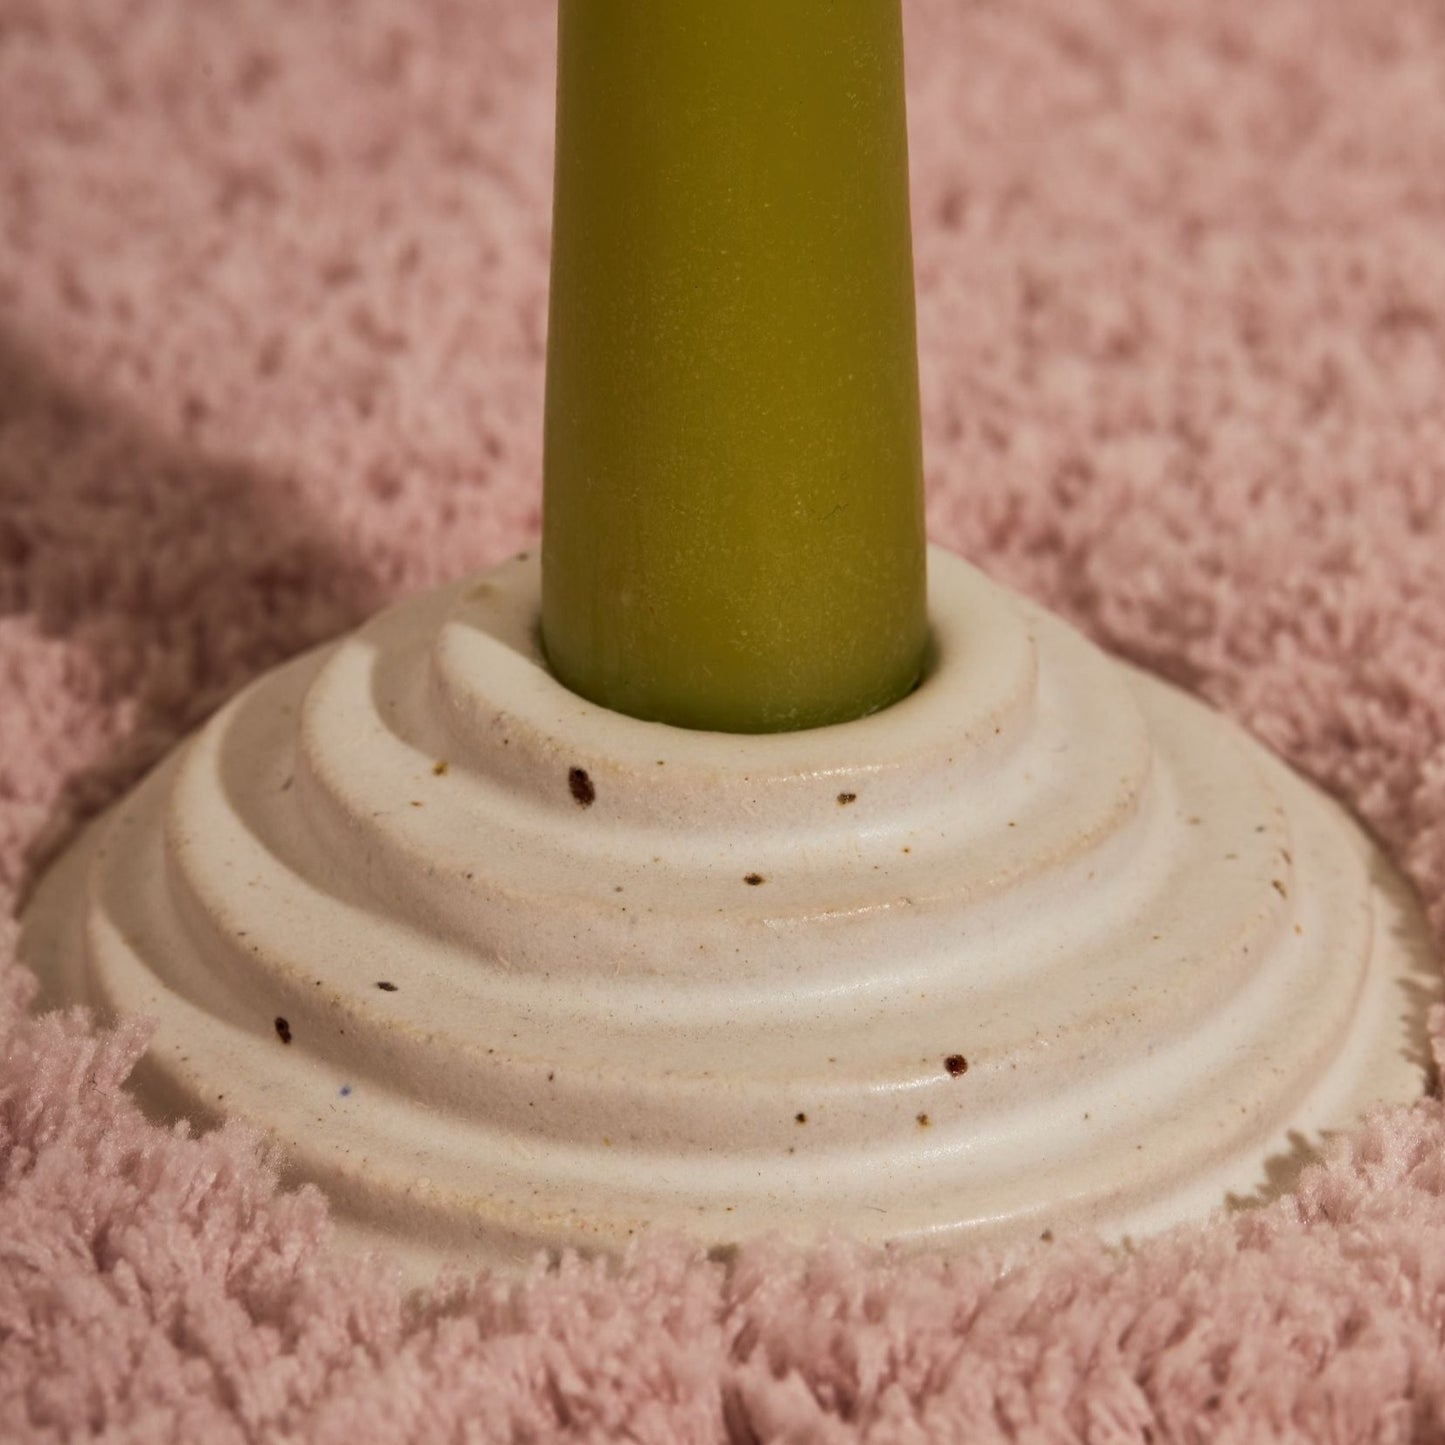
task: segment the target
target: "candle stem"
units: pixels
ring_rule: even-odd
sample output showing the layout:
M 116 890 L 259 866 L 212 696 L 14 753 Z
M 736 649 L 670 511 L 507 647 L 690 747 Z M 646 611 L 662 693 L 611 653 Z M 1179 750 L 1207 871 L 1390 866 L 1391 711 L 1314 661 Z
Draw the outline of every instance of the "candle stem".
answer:
M 680 726 L 736 732 L 783 731 L 851 720 L 894 702 L 917 683 L 926 640 L 925 542 L 900 0 L 560 0 L 557 153 L 545 435 L 543 639 L 551 668 L 575 692 L 615 710 Z

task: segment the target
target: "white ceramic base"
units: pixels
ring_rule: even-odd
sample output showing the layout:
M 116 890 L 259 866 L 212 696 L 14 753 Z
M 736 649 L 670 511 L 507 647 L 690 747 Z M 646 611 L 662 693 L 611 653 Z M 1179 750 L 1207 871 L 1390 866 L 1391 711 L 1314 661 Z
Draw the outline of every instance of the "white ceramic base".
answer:
M 391 609 L 350 637 L 261 677 L 95 826 L 44 882 L 27 916 L 22 949 L 57 997 L 160 1018 L 138 1087 L 159 1114 L 244 1115 L 273 1132 L 297 1177 L 318 1181 L 355 1234 L 401 1246 L 414 1260 L 523 1261 L 541 1246 L 615 1250 L 648 1224 L 676 1228 L 716 1245 L 767 1230 L 943 1245 L 1092 1226 L 1116 1233 L 1162 1226 L 1268 1187 L 1275 1167 L 1377 1101 L 1407 1101 L 1425 1090 L 1424 1010 L 1436 978 L 1417 906 L 1355 824 L 1229 723 L 1181 693 L 1111 661 L 1056 619 L 936 549 L 930 557 L 934 656 L 919 691 L 881 715 L 836 728 L 765 737 L 695 733 L 636 721 L 587 704 L 551 679 L 538 651 L 539 568 L 527 558 Z

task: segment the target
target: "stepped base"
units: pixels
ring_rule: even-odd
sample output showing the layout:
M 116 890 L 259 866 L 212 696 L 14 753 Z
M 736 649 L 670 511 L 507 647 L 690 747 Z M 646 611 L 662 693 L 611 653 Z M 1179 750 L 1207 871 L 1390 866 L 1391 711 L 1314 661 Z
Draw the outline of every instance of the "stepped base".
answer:
M 351 636 L 260 678 L 99 820 L 43 882 L 25 918 L 21 952 L 57 1000 L 160 1019 L 136 1086 L 159 1115 L 247 1116 L 278 1139 L 295 1176 L 319 1182 L 354 1236 L 402 1248 L 420 1271 L 442 1259 L 518 1264 L 540 1248 L 618 1249 L 647 1225 L 676 1229 L 716 1246 L 768 1230 L 942 1246 L 1093 1226 L 1115 1234 L 1154 1229 L 1270 1189 L 1324 1132 L 1350 1126 L 1370 1105 L 1420 1097 L 1428 1074 L 1424 1015 L 1439 980 L 1414 897 L 1354 822 L 1235 727 L 1184 694 L 1108 659 L 1058 620 L 937 549 L 930 555 L 933 656 L 919 691 L 882 714 L 840 727 L 766 737 L 694 733 L 626 718 L 584 702 L 552 680 L 538 651 L 539 569 L 529 558 L 394 607 Z

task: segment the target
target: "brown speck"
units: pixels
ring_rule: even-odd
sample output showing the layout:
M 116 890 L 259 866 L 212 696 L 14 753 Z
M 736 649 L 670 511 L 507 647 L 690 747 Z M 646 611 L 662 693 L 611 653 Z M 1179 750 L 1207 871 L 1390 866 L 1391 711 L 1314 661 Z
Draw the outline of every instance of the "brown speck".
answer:
M 904 846 L 901 851 L 906 854 L 911 854 L 911 847 L 907 846 Z
M 926 1113 L 920 1113 L 916 1116 L 919 1127 L 923 1128 L 927 1128 L 931 1126 L 931 1121 L 930 1116 Z
M 761 885 L 766 881 L 763 876 L 755 872 L 747 874 L 744 879 L 745 883 L 751 886 L 757 886 Z
M 1054 1232 L 1050 1229 L 1045 1229 L 1040 1236 L 1040 1241 L 1051 1244 L 1054 1240 Z
M 286 1018 L 277 1015 L 274 1021 L 275 1030 L 282 1043 L 288 1045 L 292 1042 L 292 1034 L 290 1026 Z
M 1272 884 L 1273 888 L 1283 897 L 1288 898 L 1288 892 L 1284 882 L 1278 879 L 1273 879 Z
M 376 987 L 380 990 L 386 992 L 394 992 L 398 991 L 398 986 L 393 982 L 385 980 L 377 982 Z
M 584 808 L 589 807 L 595 802 L 596 790 L 586 769 L 574 766 L 568 772 L 568 783 L 571 794 L 578 805 Z
M 1294 930 L 1297 935 L 1303 936 L 1304 930 L 1301 924 L 1297 923 L 1294 926 Z
M 281 786 L 280 791 L 285 792 L 290 790 L 294 782 L 294 775 L 292 775 L 287 777 Z
M 612 1141 L 610 1137 L 603 1136 L 603 1145 L 608 1148 L 612 1147 Z
M 421 808 L 424 806 L 423 802 L 416 800 L 412 800 L 410 805 L 414 808 Z
M 842 792 L 837 795 L 837 801 L 840 806 L 846 806 L 854 803 L 857 799 L 857 794 L 854 792 Z
M 433 766 L 432 772 L 436 776 L 445 776 L 449 770 L 449 763 L 445 760 L 438 760 Z
M 959 1077 L 965 1074 L 969 1067 L 967 1059 L 962 1054 L 953 1054 L 944 1059 L 944 1067 L 950 1076 Z
M 805 1112 L 800 1111 L 795 1116 L 795 1122 L 801 1125 L 806 1124 L 807 1120 L 807 1116 Z
M 555 1071 L 549 1071 L 547 1078 L 548 1082 L 554 1082 L 555 1078 Z

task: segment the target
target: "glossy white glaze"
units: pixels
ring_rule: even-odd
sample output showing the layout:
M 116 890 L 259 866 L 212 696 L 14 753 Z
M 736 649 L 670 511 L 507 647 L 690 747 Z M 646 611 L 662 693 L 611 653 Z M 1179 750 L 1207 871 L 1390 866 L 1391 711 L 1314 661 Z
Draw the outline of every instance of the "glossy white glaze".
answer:
M 258 679 L 94 827 L 40 888 L 21 945 L 54 996 L 158 1017 L 158 1035 L 137 1084 L 158 1113 L 252 1118 L 281 1143 L 294 1176 L 320 1182 L 355 1235 L 399 1245 L 420 1270 L 440 1258 L 512 1263 L 543 1247 L 617 1248 L 650 1224 L 722 1244 L 765 1230 L 942 1245 L 1091 1226 L 1116 1233 L 1168 1224 L 1265 1187 L 1272 1167 L 1375 1102 L 1424 1091 L 1423 1007 L 1435 978 L 1416 905 L 1355 824 L 1229 723 L 1181 693 L 1110 660 L 1056 619 L 937 549 L 930 556 L 934 657 L 918 692 L 884 713 L 840 727 L 762 738 L 689 732 L 626 718 L 585 702 L 553 681 L 537 651 L 538 567 L 525 559 L 390 609 L 355 634 Z

